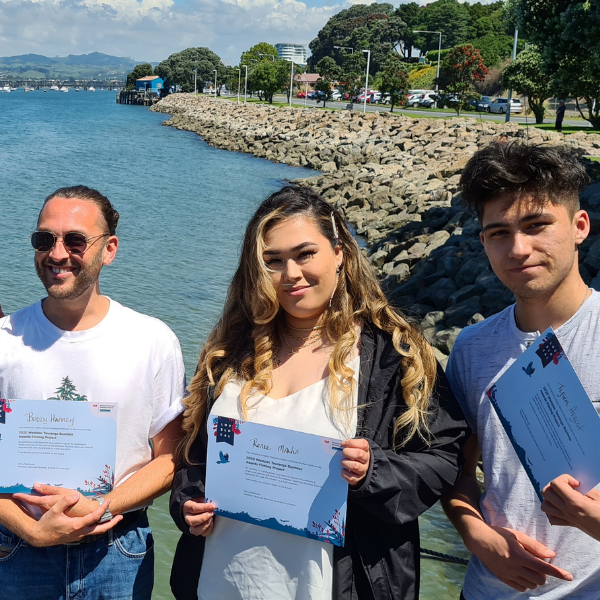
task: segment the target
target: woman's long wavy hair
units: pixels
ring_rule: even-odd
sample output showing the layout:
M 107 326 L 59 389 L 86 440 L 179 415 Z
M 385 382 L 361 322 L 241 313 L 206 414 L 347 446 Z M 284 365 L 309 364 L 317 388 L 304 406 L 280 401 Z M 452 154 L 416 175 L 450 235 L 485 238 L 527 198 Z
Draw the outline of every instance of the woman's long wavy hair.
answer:
M 180 447 L 180 457 L 190 463 L 189 451 L 203 423 L 211 387 L 216 398 L 221 394 L 228 381 L 242 380 L 241 407 L 246 417 L 248 398 L 254 394 L 268 394 L 271 388 L 271 378 L 280 341 L 280 329 L 284 318 L 268 268 L 263 258 L 266 234 L 276 224 L 290 218 L 303 217 L 313 220 L 334 248 L 341 244 L 343 251 L 343 262 L 325 324 L 327 337 L 335 344 L 328 365 L 330 374 L 328 386 L 330 408 L 333 415 L 348 423 L 353 395 L 353 371 L 347 364 L 360 335 L 357 325 L 368 321 L 392 335 L 394 347 L 403 357 L 401 382 L 406 409 L 397 419 L 394 429 L 395 444 L 400 447 L 416 434 L 427 441 L 429 404 L 436 373 L 436 362 L 432 350 L 417 328 L 390 306 L 377 281 L 370 265 L 361 252 L 339 213 L 310 188 L 288 186 L 267 198 L 259 207 L 247 226 L 238 267 L 231 282 L 221 317 L 209 336 L 200 356 L 196 373 L 190 384 L 183 424 L 185 434 Z M 335 221 L 337 233 L 332 222 L 332 216 Z

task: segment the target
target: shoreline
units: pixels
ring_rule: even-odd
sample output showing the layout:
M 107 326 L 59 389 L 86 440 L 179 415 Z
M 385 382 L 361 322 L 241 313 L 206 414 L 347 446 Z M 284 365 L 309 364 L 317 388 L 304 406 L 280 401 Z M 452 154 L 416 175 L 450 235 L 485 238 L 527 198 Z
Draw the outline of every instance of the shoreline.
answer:
M 392 304 L 401 308 L 420 323 L 439 360 L 444 364 L 460 330 L 471 323 L 478 322 L 511 304 L 515 299 L 492 272 L 479 239 L 479 222 L 461 208 L 458 184 L 462 170 L 475 151 L 502 136 L 544 144 L 565 144 L 582 156 L 600 156 L 600 134 L 577 133 L 568 135 L 532 128 L 528 131 L 516 123 L 496 123 L 462 118 L 440 119 L 414 118 L 398 113 L 365 113 L 354 111 L 320 111 L 314 108 L 283 108 L 254 104 L 240 104 L 202 96 L 175 94 L 162 100 L 149 110 L 172 115 L 162 124 L 199 134 L 209 145 L 222 149 L 247 153 L 276 162 L 319 170 L 320 174 L 292 182 L 312 187 L 337 208 L 368 245 L 370 262 L 375 269 Z M 580 248 L 580 267 L 585 284 L 600 287 L 600 164 L 587 160 L 586 166 L 594 182 L 582 195 L 582 207 L 587 209 L 592 220 L 592 234 Z

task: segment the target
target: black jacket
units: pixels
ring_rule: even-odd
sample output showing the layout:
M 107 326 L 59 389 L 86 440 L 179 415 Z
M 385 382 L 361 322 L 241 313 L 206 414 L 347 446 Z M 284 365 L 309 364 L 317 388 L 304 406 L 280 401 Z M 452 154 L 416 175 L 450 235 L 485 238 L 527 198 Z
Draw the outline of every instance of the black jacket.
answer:
M 369 324 L 363 327 L 359 377 L 357 437 L 369 440 L 372 459 L 367 476 L 359 488 L 349 490 L 347 510 L 345 547 L 334 547 L 333 600 L 417 600 L 419 591 L 419 540 L 418 517 L 435 503 L 443 493 L 451 489 L 459 476 L 462 459 L 461 449 L 468 432 L 462 413 L 450 389 L 442 369 L 438 367 L 430 424 L 432 439 L 428 446 L 415 437 L 396 452 L 392 449 L 393 423 L 405 407 L 401 392 L 401 357 L 393 347 L 391 335 Z M 204 548 L 204 538 L 191 536 L 182 514 L 182 505 L 189 499 L 204 495 L 205 463 L 207 443 L 206 419 L 192 448 L 191 458 L 199 465 L 181 468 L 176 474 L 170 501 L 170 513 L 183 534 L 177 548 L 171 576 L 171 587 L 176 600 L 196 600 L 196 592 Z

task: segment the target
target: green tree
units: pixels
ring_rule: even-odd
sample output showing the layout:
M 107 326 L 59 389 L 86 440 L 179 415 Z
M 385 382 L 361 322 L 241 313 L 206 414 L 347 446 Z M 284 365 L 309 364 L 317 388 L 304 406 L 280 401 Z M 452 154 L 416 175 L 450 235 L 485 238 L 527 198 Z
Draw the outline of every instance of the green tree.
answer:
M 459 44 L 464 44 L 469 38 L 471 17 L 467 7 L 456 0 L 438 0 L 425 7 L 421 14 L 422 24 L 417 28 L 421 30 L 438 31 L 442 32 L 442 48 L 454 47 Z M 430 50 L 437 49 L 439 44 L 439 36 L 432 34 L 418 34 L 414 45 L 424 53 Z
M 512 56 L 513 42 L 513 37 L 505 34 L 490 33 L 481 37 L 474 39 L 469 42 L 473 47 L 478 49 L 487 67 L 496 66 L 508 59 Z M 525 45 L 523 40 L 519 40 L 518 45 L 518 50 L 523 49 Z
M 389 56 L 380 75 L 380 92 L 390 94 L 390 112 L 393 112 L 394 105 L 400 105 L 404 103 L 408 89 L 408 69 L 398 56 Z
M 331 101 L 332 97 L 332 88 L 333 82 L 338 80 L 340 75 L 340 68 L 332 57 L 323 57 L 316 66 L 318 72 L 321 78 L 315 84 L 315 89 L 322 93 L 323 106 L 325 107 L 327 101 Z
M 316 71 L 317 64 L 323 57 L 334 57 L 340 67 L 343 61 L 343 55 L 335 51 L 334 46 L 345 46 L 352 47 L 355 52 L 365 48 L 370 48 L 372 54 L 373 72 L 377 72 L 377 61 L 379 56 L 384 56 L 392 50 L 392 44 L 390 40 L 397 36 L 398 20 L 388 26 L 387 21 L 395 14 L 393 5 L 386 3 L 375 3 L 370 5 L 355 5 L 332 16 L 326 24 L 318 33 L 317 37 L 310 42 L 311 56 L 308 60 L 310 68 Z
M 441 65 L 440 81 L 441 85 L 447 94 L 451 94 L 455 100 L 452 104 L 458 115 L 467 106 L 468 100 L 478 96 L 475 92 L 474 82 L 483 80 L 488 71 L 478 50 L 468 44 L 454 47 L 448 54 Z
M 265 61 L 274 62 L 273 59 L 278 60 L 278 53 L 276 47 L 265 42 L 261 42 L 251 47 L 249 50 L 242 52 L 240 60 L 240 65 L 246 65 L 250 68 L 255 62 L 261 62 Z
M 136 84 L 136 80 L 147 76 L 151 76 L 154 74 L 152 66 L 148 63 L 142 63 L 135 66 L 132 72 L 127 75 L 126 85 L 125 90 L 135 90 Z
M 197 77 L 198 87 L 201 91 L 204 84 L 214 82 L 214 68 L 218 71 L 218 78 L 222 78 L 226 71 L 226 67 L 222 63 L 219 56 L 206 47 L 189 48 L 178 53 L 173 54 L 156 66 L 155 73 L 164 79 L 167 91 L 171 86 L 180 85 L 183 92 L 194 92 L 194 75 L 193 70 L 197 68 Z
M 414 34 L 412 30 L 419 29 L 419 25 L 423 8 L 415 2 L 411 2 L 406 4 L 401 4 L 396 10 L 394 14 L 402 20 L 406 25 L 401 41 L 401 50 L 404 57 L 406 59 L 410 58 L 415 41 L 418 34 Z
M 543 123 L 545 112 L 544 102 L 552 96 L 551 79 L 543 70 L 543 61 L 538 48 L 534 45 L 529 45 L 527 49 L 520 53 L 512 63 L 506 67 L 503 73 L 503 87 L 512 88 L 522 92 L 527 96 L 529 105 L 535 115 L 536 123 Z
M 543 64 L 543 70 L 552 77 L 554 94 L 565 97 L 574 97 L 580 115 L 591 123 L 593 129 L 600 129 L 600 78 L 598 72 L 600 61 L 600 5 L 598 1 L 584 0 L 554 0 L 550 2 L 541 2 L 537 0 L 508 0 L 506 7 L 507 19 L 540 48 Z M 585 112 L 581 102 L 582 98 L 585 102 Z
M 265 99 L 272 105 L 274 94 L 281 89 L 281 72 L 274 62 L 270 61 L 268 62 L 261 62 L 253 67 L 251 77 L 252 86 L 255 91 L 260 90 Z

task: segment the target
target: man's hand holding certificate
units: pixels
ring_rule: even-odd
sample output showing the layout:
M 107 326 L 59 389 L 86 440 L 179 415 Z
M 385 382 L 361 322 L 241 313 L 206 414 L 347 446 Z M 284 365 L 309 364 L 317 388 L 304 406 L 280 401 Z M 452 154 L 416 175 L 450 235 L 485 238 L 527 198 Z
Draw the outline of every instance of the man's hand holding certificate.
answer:
M 500 378 L 487 393 L 539 498 L 543 500 L 542 491 L 548 483 L 563 474 L 568 474 L 579 482 L 578 491 L 586 495 L 600 480 L 600 419 L 551 327 L 539 337 Z

